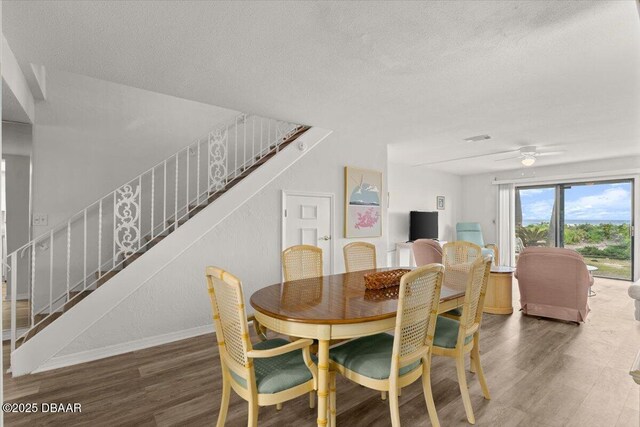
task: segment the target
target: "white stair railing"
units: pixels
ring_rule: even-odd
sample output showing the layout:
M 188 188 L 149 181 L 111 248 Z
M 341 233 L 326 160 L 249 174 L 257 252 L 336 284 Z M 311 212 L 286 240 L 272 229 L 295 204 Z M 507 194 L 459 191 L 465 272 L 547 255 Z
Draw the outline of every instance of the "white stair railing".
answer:
M 267 155 L 279 150 L 281 144 L 304 127 L 300 125 L 242 113 L 229 123 L 215 129 L 205 137 L 193 143 L 91 204 L 62 223 L 8 255 L 4 261 L 9 267 L 9 280 L 11 315 L 11 351 L 15 350 L 17 341 L 29 333 L 17 334 L 18 301 L 22 304 L 21 313 L 28 313 L 27 328 L 32 330 L 42 324 L 48 316 L 60 313 L 69 305 L 74 303 L 134 260 L 164 236 L 176 229 L 196 209 L 200 209 L 218 197 L 241 179 L 243 173 L 263 161 Z

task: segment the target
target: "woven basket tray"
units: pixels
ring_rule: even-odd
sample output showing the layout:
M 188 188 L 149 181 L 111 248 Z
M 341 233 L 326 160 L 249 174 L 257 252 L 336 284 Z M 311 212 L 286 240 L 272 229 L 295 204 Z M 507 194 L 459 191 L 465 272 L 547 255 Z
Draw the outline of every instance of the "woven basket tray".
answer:
M 397 270 L 392 270 L 380 272 L 365 274 L 364 277 L 365 288 L 370 290 L 381 289 L 400 285 L 400 280 L 403 275 L 411 271 L 412 270 L 406 269 L 395 269 Z

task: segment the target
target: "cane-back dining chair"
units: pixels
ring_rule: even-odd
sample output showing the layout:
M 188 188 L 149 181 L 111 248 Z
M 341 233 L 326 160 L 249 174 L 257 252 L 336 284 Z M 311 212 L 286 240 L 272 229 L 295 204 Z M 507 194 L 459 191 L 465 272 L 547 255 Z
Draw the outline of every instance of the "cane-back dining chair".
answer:
M 474 243 L 460 240 L 447 243 L 443 246 L 443 255 L 442 262 L 445 267 L 444 284 L 450 288 L 463 290 L 466 289 L 468 274 L 473 262 L 482 256 L 482 248 Z M 461 308 L 456 308 L 445 313 L 444 316 L 458 319 L 461 314 Z
M 438 316 L 433 343 L 433 355 L 450 357 L 455 359 L 459 385 L 467 418 L 470 423 L 474 425 L 475 421 L 467 384 L 465 369 L 465 355 L 471 352 L 471 372 L 477 372 L 483 395 L 487 399 L 491 399 L 480 361 L 479 344 L 482 314 L 488 279 L 492 262 L 490 257 L 480 257 L 473 262 L 469 271 L 461 314 L 458 320 L 443 316 Z
M 453 265 L 466 264 L 473 263 L 478 258 L 482 256 L 482 248 L 474 243 L 465 241 L 455 241 L 453 242 L 449 242 L 443 245 L 443 265 L 447 268 Z
M 323 274 L 323 253 L 321 248 L 310 245 L 295 245 L 284 250 L 282 254 L 282 262 L 284 281 L 301 281 L 321 277 Z M 312 281 L 303 283 L 287 284 L 288 295 L 291 295 L 291 289 L 295 286 L 300 286 L 299 291 L 312 290 L 315 286 L 307 286 L 311 283 L 317 285 L 317 282 Z M 309 393 L 309 404 L 311 408 L 315 407 L 315 393 Z M 256 329 L 261 330 L 266 337 L 266 328 L 255 321 Z M 317 342 L 312 347 L 312 351 L 317 351 Z M 288 337 L 292 341 L 298 337 Z M 316 286 L 315 289 L 322 289 Z
M 241 281 L 233 275 L 217 267 L 207 267 L 206 271 L 207 285 L 211 302 L 222 371 L 223 386 L 221 396 L 221 403 L 217 426 L 222 427 L 225 423 L 229 402 L 231 389 L 248 402 L 248 426 L 253 427 L 257 426 L 258 406 L 279 405 L 283 402 L 317 390 L 317 367 L 311 355 L 310 350 L 313 340 L 303 338 L 292 343 L 280 338 L 267 340 L 252 345 L 249 336 Z
M 351 272 L 374 269 L 377 267 L 376 256 L 376 247 L 372 244 L 364 242 L 354 242 L 344 246 L 343 250 L 345 263 L 346 272 Z
M 330 405 L 331 426 L 335 426 L 336 408 L 336 371 L 355 383 L 375 390 L 388 392 L 392 427 L 400 426 L 399 405 L 398 398 L 401 388 L 409 385 L 422 377 L 423 390 L 431 422 L 435 426 L 439 425 L 432 393 L 430 379 L 431 349 L 435 328 L 444 267 L 440 264 L 432 264 L 427 266 L 420 267 L 402 276 L 400 284 L 395 330 L 394 335 L 383 333 L 356 339 L 334 348 L 330 350 Z
M 323 255 L 322 250 L 318 247 L 310 245 L 297 245 L 285 249 L 282 254 L 282 262 L 285 281 L 299 280 L 323 276 Z

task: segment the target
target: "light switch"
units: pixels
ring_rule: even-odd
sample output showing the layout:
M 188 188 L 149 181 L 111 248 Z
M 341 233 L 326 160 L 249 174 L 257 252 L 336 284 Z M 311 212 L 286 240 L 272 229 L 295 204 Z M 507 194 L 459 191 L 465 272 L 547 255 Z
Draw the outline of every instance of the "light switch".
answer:
M 33 216 L 33 225 L 36 226 L 47 226 L 48 224 L 48 214 L 34 213 Z

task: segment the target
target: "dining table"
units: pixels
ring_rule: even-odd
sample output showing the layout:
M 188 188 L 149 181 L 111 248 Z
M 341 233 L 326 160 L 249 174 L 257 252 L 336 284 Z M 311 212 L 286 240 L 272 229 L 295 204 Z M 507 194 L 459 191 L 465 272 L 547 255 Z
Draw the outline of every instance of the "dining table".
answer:
M 255 320 L 261 325 L 274 332 L 292 337 L 306 338 L 318 340 L 318 356 L 317 426 L 322 427 L 327 426 L 327 418 L 329 378 L 329 348 L 332 340 L 345 340 L 389 331 L 394 328 L 397 309 L 398 287 L 375 290 L 365 289 L 365 275 L 395 269 L 396 267 L 328 275 L 319 277 L 292 281 L 285 281 L 261 288 L 252 294 L 250 303 L 254 310 Z M 459 285 L 449 284 L 444 279 L 437 313 L 442 313 L 463 305 L 465 288 Z

